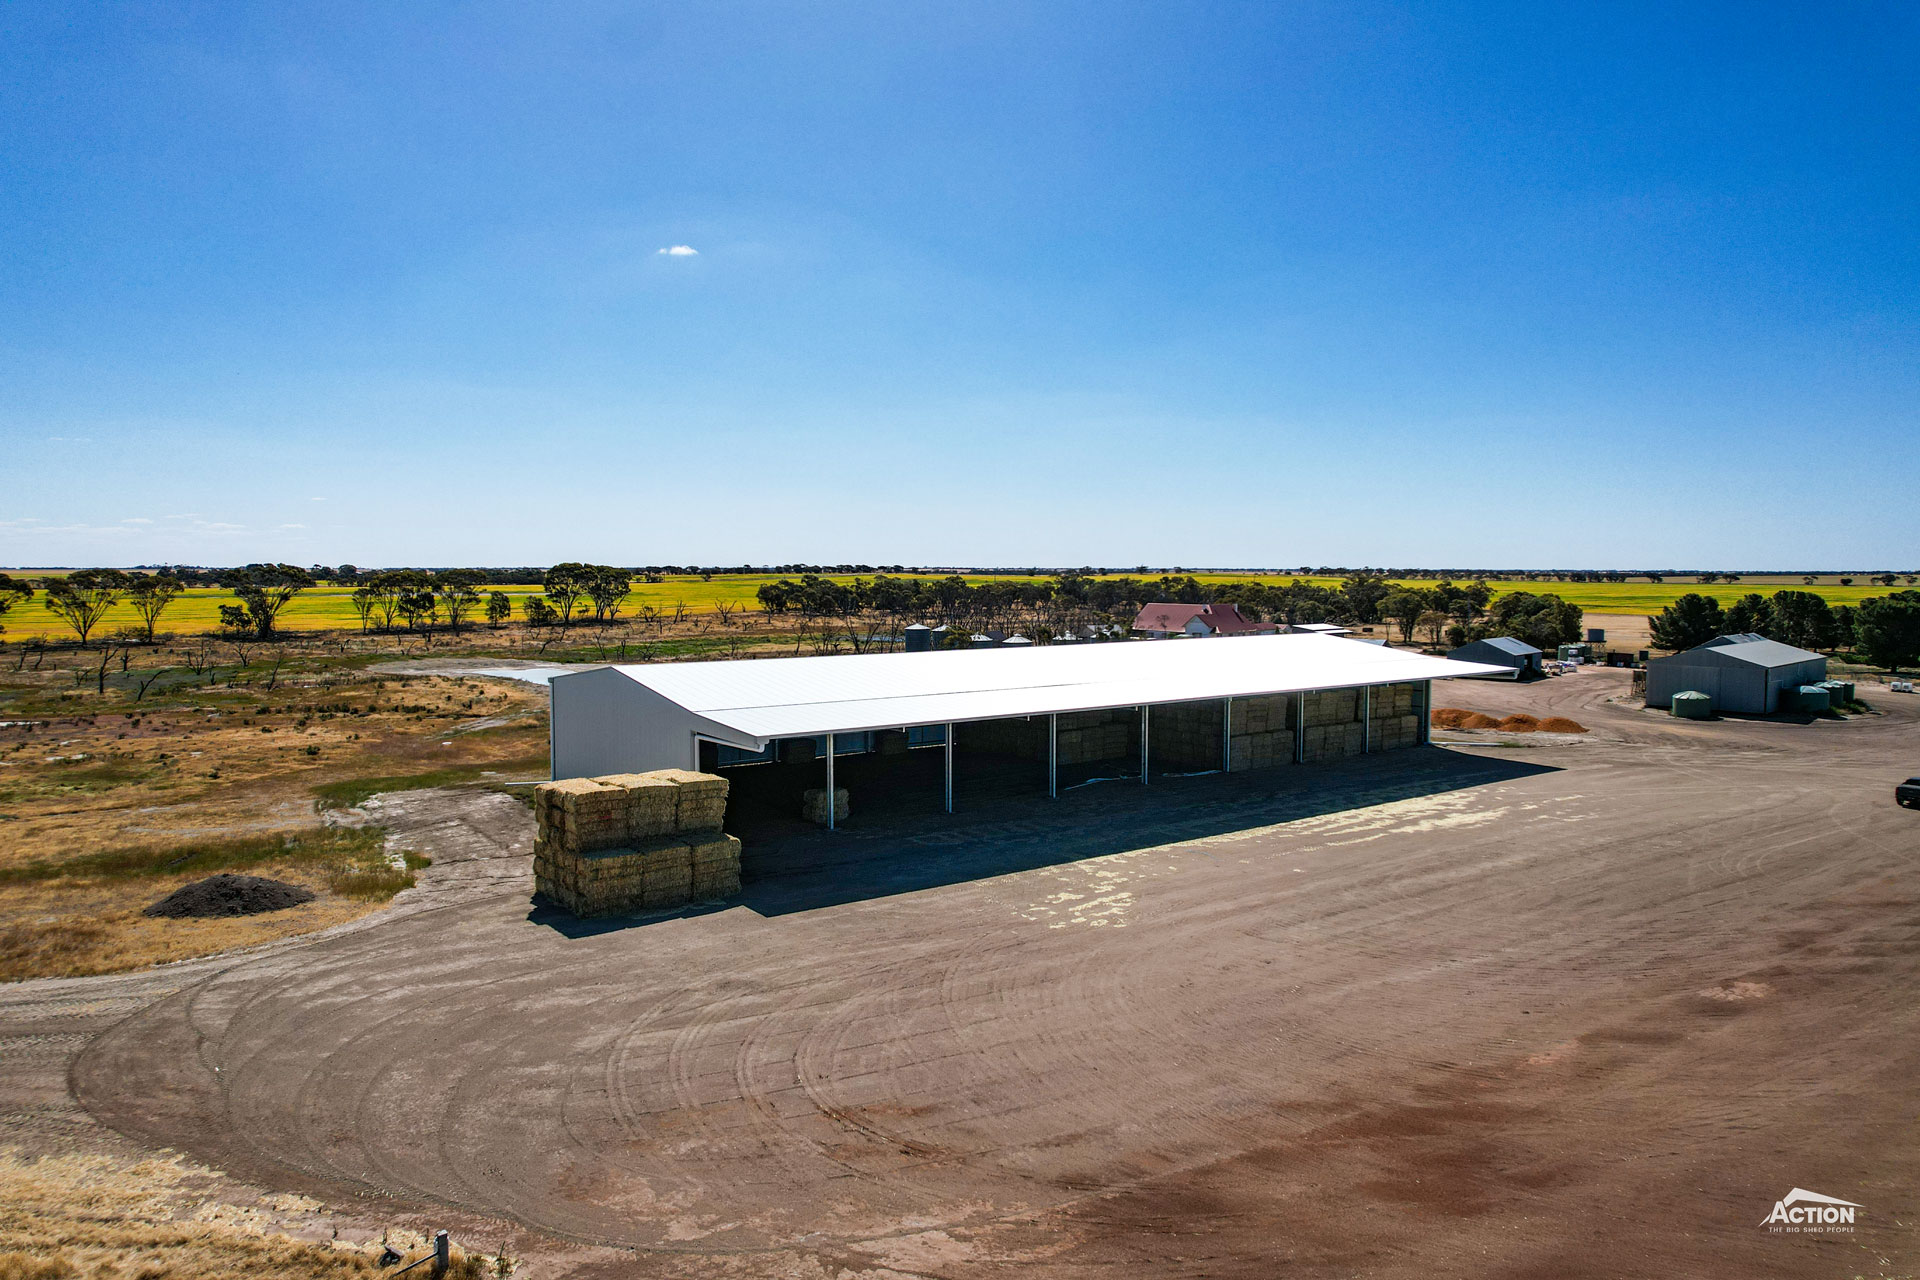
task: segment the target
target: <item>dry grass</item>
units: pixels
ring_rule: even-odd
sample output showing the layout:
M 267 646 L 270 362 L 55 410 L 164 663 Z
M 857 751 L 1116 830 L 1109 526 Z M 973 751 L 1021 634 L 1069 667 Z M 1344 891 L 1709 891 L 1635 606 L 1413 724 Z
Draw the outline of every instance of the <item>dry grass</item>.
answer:
M 473 678 L 369 676 L 362 657 L 311 645 L 291 645 L 270 690 L 268 672 L 174 687 L 139 700 L 110 683 L 104 696 L 73 684 L 76 655 L 52 655 L 39 670 L 1 668 L 0 765 L 0 979 L 91 974 L 149 966 L 331 927 L 376 909 L 413 882 L 413 868 L 392 865 L 379 849 L 379 835 L 316 828 L 316 801 L 349 806 L 376 790 L 545 776 L 545 691 Z M 193 878 L 234 869 L 285 880 L 317 892 L 316 902 L 270 915 L 222 920 L 150 920 L 140 909 Z
M 219 1174 L 174 1157 L 133 1162 L 105 1156 L 62 1155 L 28 1159 L 13 1150 L 0 1151 L 0 1280 L 217 1280 L 268 1277 L 283 1280 L 342 1280 L 379 1275 L 379 1241 L 326 1243 L 299 1239 L 286 1232 L 305 1224 L 316 1205 L 290 1196 L 273 1197 L 257 1205 L 236 1204 L 210 1193 L 224 1185 Z M 511 1275 L 511 1261 L 457 1252 L 450 1274 L 466 1280 Z M 392 1240 L 412 1260 L 426 1248 L 423 1236 Z
M 66 859 L 0 866 L 0 980 L 82 975 L 140 968 L 325 928 L 355 918 L 415 884 L 415 872 L 429 864 L 425 858 L 407 853 L 399 866 L 385 850 L 383 832 L 372 828 L 318 828 L 295 834 L 193 840 L 177 845 L 146 845 L 106 850 Z M 144 907 L 185 884 L 211 874 L 231 871 L 263 875 L 311 889 L 317 896 L 314 902 L 258 916 L 209 919 L 154 919 L 141 914 Z

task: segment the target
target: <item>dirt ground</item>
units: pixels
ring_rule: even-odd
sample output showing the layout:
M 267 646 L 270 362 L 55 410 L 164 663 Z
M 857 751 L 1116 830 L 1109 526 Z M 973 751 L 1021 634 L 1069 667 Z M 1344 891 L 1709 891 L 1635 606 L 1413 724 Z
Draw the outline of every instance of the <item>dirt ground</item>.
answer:
M 388 913 L 261 951 L 122 977 L 36 981 L 0 989 L 0 1132 L 28 1148 L 54 1141 L 180 1150 L 254 1192 L 312 1197 L 303 1230 L 444 1221 L 478 1249 L 510 1248 L 532 1276 L 1444 1276 L 1911 1275 L 1920 1265 L 1915 1108 L 1920 1055 L 1920 815 L 1893 806 L 1892 785 L 1920 768 L 1920 700 L 1863 689 L 1887 713 L 1838 723 L 1682 722 L 1626 705 L 1627 673 L 1590 670 L 1530 685 L 1455 682 L 1439 701 L 1493 714 L 1567 715 L 1592 732 L 1500 745 L 1498 734 L 1333 766 L 1104 786 L 944 818 L 905 818 L 748 851 L 746 894 L 727 909 L 587 926 L 529 904 L 526 813 L 499 794 L 430 791 L 381 798 L 381 822 L 435 862 Z M 1794 1186 L 1863 1205 L 1852 1234 L 1773 1234 L 1760 1223 Z

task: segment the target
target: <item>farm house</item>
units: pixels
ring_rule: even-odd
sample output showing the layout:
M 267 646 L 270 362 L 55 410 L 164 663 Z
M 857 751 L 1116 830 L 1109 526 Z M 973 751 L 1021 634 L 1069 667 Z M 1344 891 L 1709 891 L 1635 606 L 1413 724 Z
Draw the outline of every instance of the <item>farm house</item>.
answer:
M 1758 636 L 1744 635 L 1721 636 L 1698 648 L 1646 662 L 1646 706 L 1667 708 L 1676 692 L 1695 691 L 1709 695 L 1712 710 L 1764 715 L 1780 710 L 1782 691 L 1822 682 L 1826 676 L 1826 659 L 1818 654 Z
M 1265 634 L 1277 631 L 1275 624 L 1254 622 L 1244 617 L 1234 605 L 1213 603 L 1194 605 L 1151 603 L 1141 609 L 1131 627 L 1132 631 L 1156 639 L 1183 637 L 1195 638 Z
M 1431 680 L 1498 673 L 1497 669 L 1321 635 L 1252 636 L 1232 646 L 1127 643 L 615 666 L 558 676 L 552 680 L 551 765 L 556 780 L 685 767 L 731 777 L 736 799 L 796 812 L 805 789 L 848 790 L 856 809 L 905 797 L 952 811 L 957 799 L 1019 790 L 1049 794 L 1091 781 L 1286 766 L 1417 745 L 1426 742 Z

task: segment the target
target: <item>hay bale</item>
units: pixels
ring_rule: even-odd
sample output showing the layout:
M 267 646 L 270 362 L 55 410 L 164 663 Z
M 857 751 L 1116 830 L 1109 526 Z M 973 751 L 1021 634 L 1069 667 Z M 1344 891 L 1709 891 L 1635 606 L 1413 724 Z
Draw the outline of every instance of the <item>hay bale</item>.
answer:
M 690 887 L 690 901 L 714 901 L 733 897 L 741 892 L 741 883 L 739 867 L 729 866 L 694 867 Z
M 645 908 L 652 910 L 681 906 L 690 900 L 693 871 L 690 845 L 676 844 L 651 850 L 646 857 L 641 877 L 642 899 Z
M 824 788 L 811 788 L 804 791 L 802 798 L 802 816 L 804 820 L 821 825 L 828 824 L 827 794 Z M 836 822 L 843 821 L 850 815 L 850 800 L 847 788 L 835 788 L 833 795 L 833 805 L 832 820 Z

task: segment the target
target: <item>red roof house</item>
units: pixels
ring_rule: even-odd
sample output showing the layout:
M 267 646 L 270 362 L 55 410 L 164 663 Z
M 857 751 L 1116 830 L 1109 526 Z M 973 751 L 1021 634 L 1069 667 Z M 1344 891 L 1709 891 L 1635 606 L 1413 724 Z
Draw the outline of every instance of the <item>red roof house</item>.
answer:
M 1132 630 L 1156 638 L 1183 636 L 1201 637 L 1219 635 L 1239 635 L 1271 633 L 1277 630 L 1274 624 L 1253 622 L 1245 618 L 1233 604 L 1210 604 L 1191 605 L 1164 603 L 1152 603 L 1143 607 L 1132 625 Z

